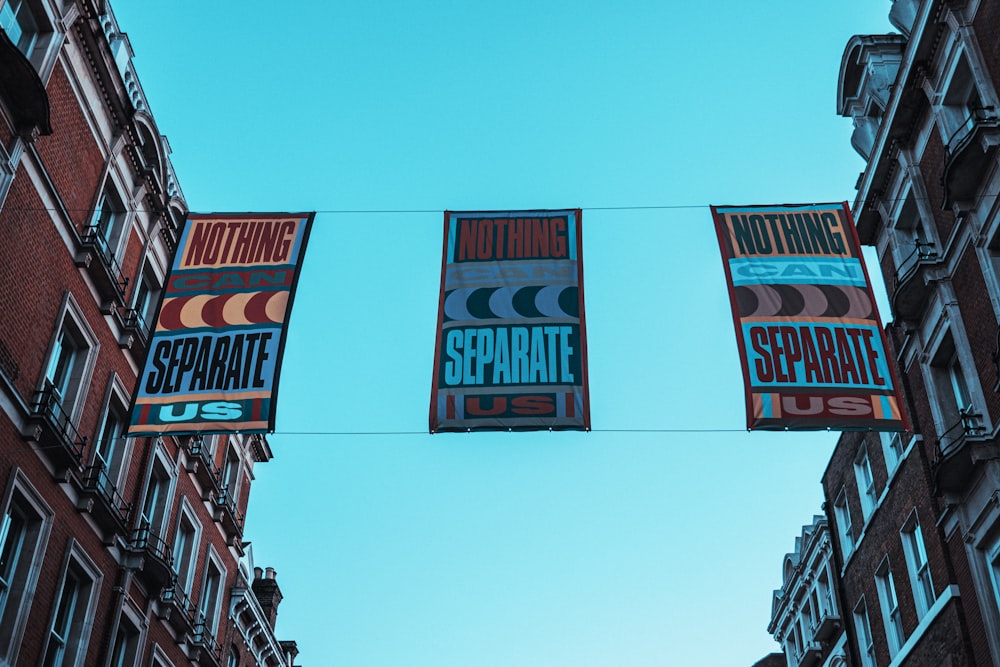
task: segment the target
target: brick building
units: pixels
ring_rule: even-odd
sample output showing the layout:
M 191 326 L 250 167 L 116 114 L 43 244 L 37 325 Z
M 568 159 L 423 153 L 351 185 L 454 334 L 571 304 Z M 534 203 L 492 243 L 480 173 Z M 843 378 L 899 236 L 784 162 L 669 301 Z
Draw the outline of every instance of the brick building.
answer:
M 131 47 L 106 3 L 95 0 L 0 0 L 0 505 L 0 665 L 267 665 L 293 665 L 295 642 L 277 642 L 273 624 L 281 597 L 272 569 L 266 577 L 254 567 L 242 530 L 254 466 L 273 457 L 264 436 L 122 438 L 131 391 L 148 341 L 150 322 L 187 207 L 169 159 L 170 148 L 152 117 L 131 62 Z
M 800 536 L 795 539 L 795 550 L 785 555 L 782 568 L 782 587 L 774 591 L 772 602 L 772 614 L 767 630 L 784 649 L 783 659 L 779 654 L 780 664 L 795 667 L 843 667 L 846 663 L 846 636 L 837 595 L 838 583 L 837 574 L 832 561 L 832 547 L 827 519 L 822 516 L 815 516 L 812 523 L 804 526 Z
M 854 36 L 845 49 L 838 84 L 838 112 L 854 122 L 853 145 L 866 159 L 853 209 L 861 241 L 876 247 L 890 298 L 892 322 L 888 330 L 914 434 L 851 433 L 842 435 L 822 479 L 847 624 L 852 664 L 868 666 L 1000 665 L 1000 431 L 1000 402 L 997 366 L 1000 310 L 1000 164 L 996 147 L 1000 144 L 1000 40 L 1000 3 L 983 0 L 894 0 L 889 18 L 900 34 Z

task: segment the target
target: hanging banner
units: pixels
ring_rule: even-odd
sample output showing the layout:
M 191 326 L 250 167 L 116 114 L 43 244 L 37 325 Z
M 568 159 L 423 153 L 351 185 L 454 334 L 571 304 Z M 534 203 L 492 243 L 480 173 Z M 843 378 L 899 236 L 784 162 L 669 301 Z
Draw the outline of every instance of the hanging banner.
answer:
M 711 207 L 725 268 L 745 381 L 748 428 L 771 429 L 903 430 L 907 428 L 893 363 L 890 357 L 847 202 L 841 204 Z
M 265 432 L 273 430 L 280 363 L 297 280 L 314 213 L 247 213 L 243 214 L 192 214 L 187 217 L 164 288 L 149 346 L 133 397 L 128 436 L 146 436 L 166 434 L 229 432 Z
M 590 430 L 587 375 L 580 209 L 561 210 L 497 212 L 445 212 L 443 261 L 429 426 L 430 432 L 484 430 Z

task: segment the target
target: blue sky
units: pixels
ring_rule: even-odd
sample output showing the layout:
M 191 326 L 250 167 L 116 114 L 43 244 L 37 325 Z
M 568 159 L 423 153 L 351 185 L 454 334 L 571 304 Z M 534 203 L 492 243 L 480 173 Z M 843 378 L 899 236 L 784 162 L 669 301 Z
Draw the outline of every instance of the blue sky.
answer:
M 242 3 L 118 0 L 113 7 L 134 48 L 139 75 L 193 212 L 318 210 L 285 352 L 273 461 L 257 468 L 246 528 L 258 565 L 275 567 L 285 598 L 279 613 L 279 636 L 299 641 L 302 664 L 362 667 L 749 665 L 777 647 L 765 632 L 783 555 L 822 502 L 819 481 L 837 434 L 745 433 L 742 380 L 722 268 L 708 205 L 852 200 L 863 161 L 850 147 L 851 122 L 836 115 L 837 77 L 844 46 L 852 34 L 887 32 L 890 3 L 865 0 L 684 3 L 658 2 L 343 2 Z M 442 210 L 582 207 L 593 433 L 426 435 L 440 269 Z

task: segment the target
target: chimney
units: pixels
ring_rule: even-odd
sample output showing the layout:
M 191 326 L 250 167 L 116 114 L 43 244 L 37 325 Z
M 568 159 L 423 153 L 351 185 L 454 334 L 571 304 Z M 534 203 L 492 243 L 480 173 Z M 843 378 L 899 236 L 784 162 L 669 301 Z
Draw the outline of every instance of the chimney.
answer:
M 276 581 L 276 571 L 269 566 L 261 577 L 261 568 L 255 568 L 255 578 L 251 585 L 253 593 L 265 614 L 272 630 L 274 629 L 277 616 L 278 607 L 283 597 Z

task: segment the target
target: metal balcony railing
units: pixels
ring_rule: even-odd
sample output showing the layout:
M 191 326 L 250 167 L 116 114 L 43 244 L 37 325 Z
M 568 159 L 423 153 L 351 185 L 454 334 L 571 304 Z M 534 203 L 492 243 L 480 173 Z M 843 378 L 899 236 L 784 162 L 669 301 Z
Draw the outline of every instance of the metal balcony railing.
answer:
M 216 640 L 205 619 L 202 618 L 195 623 L 193 632 L 191 636 L 191 644 L 199 649 L 200 653 L 198 657 L 200 663 L 204 657 L 210 664 L 217 665 L 221 664 L 222 646 Z
M 92 225 L 85 228 L 80 240 L 81 247 L 93 253 L 98 259 L 98 266 L 90 265 L 90 269 L 99 287 L 104 291 L 110 291 L 109 295 L 115 298 L 119 302 L 123 301 L 129 280 L 123 273 L 122 268 L 109 244 L 108 240 L 101 229 L 96 225 Z
M 181 637 L 185 632 L 192 632 L 195 626 L 196 612 L 195 606 L 181 586 L 176 577 L 172 577 L 168 585 L 164 587 L 160 594 L 160 602 L 161 608 L 160 617 L 168 621 Z
M 969 115 L 950 137 L 946 145 L 945 168 L 943 177 L 944 193 L 944 206 L 949 207 L 954 202 L 968 199 L 973 196 L 982 183 L 997 146 L 1000 145 L 1000 120 L 991 105 L 970 110 Z
M 58 392 L 47 381 L 43 389 L 35 392 L 31 408 L 31 416 L 41 427 L 40 444 L 45 452 L 58 468 L 79 468 L 87 439 L 80 435 L 69 414 L 64 408 Z
M 104 464 L 100 462 L 84 469 L 83 484 L 84 491 L 93 495 L 102 506 L 103 511 L 98 514 L 112 520 L 115 531 L 123 533 L 131 518 L 132 507 L 120 493 L 117 487 L 111 479 Z
M 221 522 L 229 535 L 234 537 L 238 537 L 242 536 L 245 519 L 243 513 L 239 509 L 237 505 L 238 501 L 234 494 L 229 491 L 228 485 L 222 485 L 215 497 L 215 503 L 217 510 L 217 520 L 221 519 Z
M 162 589 L 173 579 L 173 558 L 171 548 L 145 521 L 141 526 L 134 531 L 129 545 L 132 552 L 138 555 L 142 565 L 137 568 L 140 576 L 153 588 Z
M 928 290 L 920 275 L 921 270 L 939 260 L 939 255 L 933 243 L 928 242 L 915 242 L 911 251 L 900 261 L 897 269 L 892 277 L 890 288 L 892 308 L 894 316 L 904 319 L 913 319 L 921 313 L 927 300 Z

